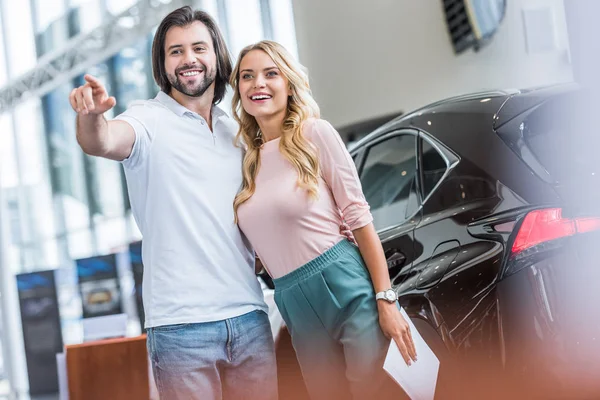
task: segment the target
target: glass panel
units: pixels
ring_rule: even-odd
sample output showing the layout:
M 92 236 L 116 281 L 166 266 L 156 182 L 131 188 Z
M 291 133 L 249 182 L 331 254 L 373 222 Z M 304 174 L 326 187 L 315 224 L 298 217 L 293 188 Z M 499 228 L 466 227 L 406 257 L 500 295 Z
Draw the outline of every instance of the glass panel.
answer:
M 124 211 L 123 197 L 121 187 L 121 175 L 120 166 L 118 162 L 97 157 L 91 157 L 90 162 L 90 171 L 87 173 L 93 175 L 92 179 L 88 180 L 88 184 L 94 184 L 91 193 L 97 203 L 94 213 L 112 217 L 123 215 Z
M 19 272 L 30 271 L 38 269 L 45 269 L 51 267 L 57 267 L 59 263 L 57 241 L 50 239 L 56 236 L 52 199 L 49 187 L 42 184 L 32 186 L 25 186 L 21 187 L 20 208 L 21 239 L 19 246 L 22 252 L 22 259 L 19 268 Z
M 16 131 L 19 132 L 18 138 L 18 148 L 21 182 L 20 192 L 21 222 L 21 228 L 24 233 L 20 245 L 24 253 L 23 268 L 30 270 L 34 268 L 45 268 L 58 265 L 58 254 L 55 241 L 51 240 L 56 234 L 54 222 L 53 200 L 49 180 L 48 166 L 45 155 L 46 146 L 42 121 L 42 113 L 39 100 L 32 100 L 16 107 L 14 114 Z
M 86 197 L 85 191 L 81 150 L 76 142 L 75 133 L 75 114 L 70 105 L 68 98 L 73 86 L 69 84 L 64 84 L 54 91 L 45 96 L 42 101 L 46 126 L 49 155 L 49 161 L 51 168 L 53 192 L 71 196 L 83 202 Z
M 84 166 L 84 156 L 75 138 L 75 114 L 68 101 L 68 96 L 72 88 L 72 84 L 65 84 L 43 98 L 43 107 L 46 123 L 48 155 L 50 167 L 52 186 L 52 190 L 56 197 L 57 204 L 58 220 L 64 222 L 64 226 L 60 226 L 60 233 L 66 234 L 69 254 L 71 258 L 79 258 L 91 255 L 93 249 L 87 200 L 87 191 Z
M 204 0 L 201 2 L 202 6 L 201 9 L 206 12 L 209 13 L 218 23 L 218 16 L 219 18 L 217 0 Z M 223 26 L 219 28 L 223 29 Z M 222 33 L 225 34 L 225 32 Z
M 18 184 L 18 173 L 17 168 L 13 126 L 12 119 L 12 115 L 9 113 L 0 114 L 0 189 L 5 188 L 16 187 Z
M 6 42 L 7 50 L 6 58 L 8 63 L 8 70 L 11 77 L 18 76 L 34 67 L 36 63 L 36 58 L 34 34 L 31 17 L 30 1 L 24 1 L 20 2 L 18 7 L 11 1 L 0 2 L 1 10 L 5 27 L 4 33 L 10 38 L 18 38 L 18 40 L 9 40 Z
M 597 155 L 598 134 L 587 113 L 592 110 L 589 99 L 581 93 L 576 91 L 550 98 L 530 113 L 518 127 L 519 131 L 515 136 L 523 137 L 526 148 L 520 150 L 522 157 L 526 163 L 533 166 L 538 161 L 557 182 L 563 184 L 576 180 L 580 182 L 582 187 L 592 181 L 581 180 L 582 177 L 595 176 L 598 172 L 600 164 Z M 526 150 L 530 150 L 534 157 L 526 157 Z M 584 197 L 590 192 L 585 191 Z
M 439 152 L 426 140 L 422 140 L 422 157 L 423 179 L 423 186 L 424 198 L 426 198 L 443 176 L 447 168 L 446 162 Z
M 41 104 L 39 100 L 35 99 L 27 102 L 16 107 L 14 113 L 16 130 L 18 133 L 19 156 L 21 169 L 22 185 L 30 185 L 39 183 L 45 180 L 44 169 L 46 165 L 43 155 L 45 143 L 43 139 L 43 122 L 42 117 Z
M 96 250 L 98 254 L 104 254 L 109 253 L 115 249 L 120 247 L 129 242 L 129 238 L 127 236 L 127 229 L 125 217 L 95 217 L 95 223 L 97 242 L 97 248 Z
M 76 271 L 73 262 L 69 266 L 57 269 L 55 273 L 59 305 L 60 309 L 64 345 L 81 343 L 83 340 L 83 330 L 81 322 L 82 310 L 81 298 L 79 292 Z
M 18 195 L 17 188 L 19 183 L 17 165 L 12 118 L 12 114 L 8 113 L 0 114 L 0 191 L 2 191 L 2 195 L 0 199 L 5 204 L 0 204 L 3 220 L 0 221 L 0 227 L 7 236 L 3 238 L 3 247 L 0 251 L 6 252 L 4 260 L 7 262 L 6 267 L 13 271 L 17 271 L 20 264 L 20 254 L 19 245 L 21 233 L 20 234 Z
M 298 53 L 292 5 L 292 1 L 286 0 L 269 0 L 271 15 L 271 22 L 274 36 L 274 40 L 280 43 L 298 60 Z
M 3 87 L 7 81 L 6 61 L 4 44 L 4 40 L 2 40 L 2 36 L 4 35 L 2 22 L 2 18 L 0 18 L 0 87 Z M 0 12 L 2 12 L 1 8 L 0 7 Z
M 263 30 L 260 6 L 258 0 L 227 0 L 226 5 L 228 24 L 230 29 L 229 48 L 234 58 L 237 59 L 237 56 L 242 48 L 248 45 L 263 39 Z
M 136 0 L 106 0 L 106 7 L 108 12 L 114 15 L 117 15 L 126 10 L 132 6 L 136 3 Z
M 74 19 L 74 28 L 76 27 L 77 32 L 72 32 L 72 34 L 89 32 L 98 27 L 102 21 L 102 8 L 100 0 L 71 0 L 71 12 L 79 18 Z
M 45 30 L 53 22 L 57 20 L 62 17 L 65 13 L 65 0 L 34 0 L 35 7 L 36 23 L 36 32 L 41 32 Z
M 151 70 L 151 61 L 150 56 L 151 50 L 148 45 L 148 42 L 144 39 L 135 46 L 127 47 L 122 50 L 111 60 L 114 79 L 116 85 L 114 93 L 110 93 L 115 96 L 117 100 L 117 113 L 124 111 L 134 100 L 147 99 L 150 91 L 149 70 Z
M 366 158 L 361 176 L 361 182 L 366 199 L 370 206 L 376 229 L 381 229 L 399 224 L 405 221 L 408 212 L 409 198 L 416 188 L 414 184 L 416 173 L 416 137 L 412 135 L 400 135 L 377 144 L 370 148 Z
M 8 222 L 8 237 L 4 244 L 8 247 L 7 261 L 8 265 L 15 274 L 19 271 L 21 263 L 21 254 L 20 250 L 21 236 L 18 196 L 17 188 L 12 188 L 3 190 L 3 200 L 5 200 L 5 217 Z
M 89 226 L 89 213 L 88 208 L 81 203 L 69 197 L 64 197 L 65 219 L 67 234 L 67 240 L 70 259 L 76 259 L 89 257 L 95 254 L 94 249 L 92 232 Z

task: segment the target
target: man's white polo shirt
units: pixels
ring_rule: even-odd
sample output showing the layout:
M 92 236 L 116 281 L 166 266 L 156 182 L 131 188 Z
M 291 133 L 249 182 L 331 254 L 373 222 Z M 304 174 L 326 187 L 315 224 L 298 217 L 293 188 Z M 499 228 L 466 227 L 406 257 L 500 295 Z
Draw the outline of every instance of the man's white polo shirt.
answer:
M 131 155 L 123 161 L 133 213 L 143 237 L 142 252 L 144 266 L 143 293 L 146 327 L 215 321 L 238 316 L 256 309 L 267 310 L 259 283 L 254 273 L 254 255 L 249 245 L 234 222 L 233 201 L 242 183 L 242 150 L 233 144 L 237 126 L 223 111 L 216 107 L 212 110 L 213 128 L 212 133 L 203 117 L 187 109 L 163 92 L 159 92 L 155 99 L 136 102 L 116 119 L 128 122 L 134 129 L 136 137 Z

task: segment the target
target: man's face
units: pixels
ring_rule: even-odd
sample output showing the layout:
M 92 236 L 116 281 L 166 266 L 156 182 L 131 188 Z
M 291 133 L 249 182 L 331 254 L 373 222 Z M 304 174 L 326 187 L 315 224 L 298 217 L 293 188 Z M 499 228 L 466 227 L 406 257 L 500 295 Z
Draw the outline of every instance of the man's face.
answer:
M 214 93 L 214 83 L 216 76 L 216 55 L 210 33 L 203 23 L 196 21 L 191 24 L 183 27 L 171 27 L 167 32 L 165 40 L 165 68 L 168 79 L 173 89 L 191 97 L 201 97 L 210 88 Z

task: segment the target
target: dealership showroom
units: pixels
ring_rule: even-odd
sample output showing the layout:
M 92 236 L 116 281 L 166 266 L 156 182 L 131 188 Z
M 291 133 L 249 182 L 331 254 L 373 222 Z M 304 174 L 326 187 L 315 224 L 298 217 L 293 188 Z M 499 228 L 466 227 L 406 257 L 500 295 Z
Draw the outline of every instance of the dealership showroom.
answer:
M 0 400 L 180 399 L 293 400 L 325 399 L 600 399 L 600 133 L 592 117 L 600 111 L 600 0 L 0 0 Z

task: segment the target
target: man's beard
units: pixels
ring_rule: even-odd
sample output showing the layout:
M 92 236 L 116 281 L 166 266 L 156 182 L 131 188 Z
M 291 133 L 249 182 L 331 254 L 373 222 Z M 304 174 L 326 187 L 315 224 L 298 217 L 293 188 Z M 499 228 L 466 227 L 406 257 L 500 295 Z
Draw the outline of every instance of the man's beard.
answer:
M 215 80 L 216 76 L 214 69 L 210 70 L 211 69 L 189 66 L 183 66 L 175 70 L 175 76 L 167 73 L 167 77 L 172 87 L 178 91 L 190 97 L 201 97 Z M 195 83 L 195 86 L 190 87 L 185 85 L 180 79 L 180 72 L 191 69 L 203 69 L 203 75 L 202 79 L 199 83 Z

